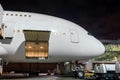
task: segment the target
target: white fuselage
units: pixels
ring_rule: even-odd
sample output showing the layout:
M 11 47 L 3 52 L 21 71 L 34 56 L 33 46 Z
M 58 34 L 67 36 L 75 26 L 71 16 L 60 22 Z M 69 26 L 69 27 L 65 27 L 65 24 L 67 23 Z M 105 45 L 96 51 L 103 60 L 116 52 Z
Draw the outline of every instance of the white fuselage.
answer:
M 32 13 L 20 12 L 4 11 L 3 20 L 3 22 L 5 26 L 5 37 L 7 38 L 11 38 L 11 42 L 7 44 L 7 39 L 5 39 L 5 41 L 6 43 L 0 43 L 0 47 L 2 51 L 0 51 L 0 54 L 2 58 L 6 61 L 11 62 L 60 62 L 78 60 L 87 60 L 100 55 L 104 53 L 105 49 L 102 43 L 92 36 L 87 34 L 89 33 L 88 32 L 79 26 L 69 21 L 55 17 L 39 14 Z M 49 55 L 47 59 L 26 59 L 25 54 L 25 36 L 23 32 L 23 30 L 28 30 L 45 31 L 49 31 L 51 32 L 49 42 L 49 51 L 48 53 Z

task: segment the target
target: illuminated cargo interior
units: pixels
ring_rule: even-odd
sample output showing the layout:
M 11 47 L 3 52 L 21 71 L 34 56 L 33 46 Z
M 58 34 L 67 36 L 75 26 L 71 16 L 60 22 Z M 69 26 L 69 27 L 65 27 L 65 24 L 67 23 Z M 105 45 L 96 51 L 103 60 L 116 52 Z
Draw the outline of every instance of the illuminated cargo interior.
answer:
M 28 30 L 24 30 L 25 37 L 26 41 L 25 42 L 25 52 L 26 58 L 29 58 L 27 59 L 32 58 L 42 58 L 40 59 L 44 58 L 42 59 L 48 58 L 49 53 L 48 55 L 49 51 L 49 43 L 50 31 L 38 31 Z

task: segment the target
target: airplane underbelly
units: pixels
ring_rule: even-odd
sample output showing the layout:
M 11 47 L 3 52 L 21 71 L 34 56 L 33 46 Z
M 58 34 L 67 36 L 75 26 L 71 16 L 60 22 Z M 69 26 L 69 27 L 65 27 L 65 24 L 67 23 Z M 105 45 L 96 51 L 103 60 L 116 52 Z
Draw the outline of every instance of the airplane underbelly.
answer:
M 81 60 L 85 58 L 81 57 L 80 56 L 79 54 L 78 56 L 79 50 L 80 49 L 76 50 L 77 49 L 73 46 L 77 46 L 80 44 L 76 43 L 71 43 L 69 39 L 68 41 L 68 37 L 64 40 L 59 37 L 55 39 L 56 38 L 51 38 L 51 40 L 48 39 L 53 36 L 50 36 L 51 31 L 39 31 L 29 30 L 25 30 L 23 31 L 24 35 L 25 41 L 23 40 L 19 42 L 22 42 L 20 46 L 18 48 L 16 52 L 15 50 L 15 54 L 12 54 L 6 57 L 6 61 L 7 60 L 11 62 L 61 62 L 75 60 Z M 65 41 L 67 42 L 64 42 Z
M 45 63 L 46 61 L 46 63 L 61 62 L 69 61 L 74 60 L 80 60 L 84 59 L 82 60 L 87 59 L 79 56 L 71 56 L 70 54 L 76 55 L 74 54 L 73 54 L 71 50 L 67 50 L 64 48 L 59 48 L 59 45 L 55 44 L 57 45 L 54 44 L 50 45 L 51 43 L 49 45 L 49 50 L 47 54 L 48 54 L 46 59 L 45 56 L 46 52 L 45 54 L 43 53 L 37 53 L 39 54 L 32 52 L 34 53 L 29 53 L 32 54 L 32 57 L 28 57 L 27 53 L 28 54 L 27 52 L 26 54 L 25 48 L 25 44 L 27 43 L 23 42 L 20 46 L 17 51 L 14 55 L 10 55 L 6 57 L 6 60 L 9 62 L 34 62 Z

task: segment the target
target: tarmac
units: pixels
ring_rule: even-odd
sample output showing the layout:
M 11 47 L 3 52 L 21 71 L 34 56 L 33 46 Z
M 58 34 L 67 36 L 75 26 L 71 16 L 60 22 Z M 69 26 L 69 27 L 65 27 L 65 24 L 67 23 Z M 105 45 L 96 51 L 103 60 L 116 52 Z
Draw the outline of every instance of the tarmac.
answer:
M 37 76 L 34 76 L 30 77 L 18 74 L 14 75 L 3 75 L 1 79 L 0 80 L 81 80 L 83 79 L 78 79 L 73 77 L 69 77 L 57 76 L 48 76 L 44 75 L 36 77 Z

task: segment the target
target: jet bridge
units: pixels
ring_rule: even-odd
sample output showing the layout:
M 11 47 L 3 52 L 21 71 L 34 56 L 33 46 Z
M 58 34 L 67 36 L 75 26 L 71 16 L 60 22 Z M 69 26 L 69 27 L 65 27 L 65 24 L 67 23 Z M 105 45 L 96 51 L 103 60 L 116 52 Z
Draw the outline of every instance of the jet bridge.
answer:
M 26 42 L 25 40 L 25 49 L 26 53 L 25 54 L 27 59 L 32 59 L 30 58 L 37 59 L 44 59 L 48 58 L 49 53 L 48 55 L 49 51 L 49 41 L 50 33 L 52 32 L 48 31 L 41 31 L 29 30 L 25 30 L 23 31 L 24 33 Z

